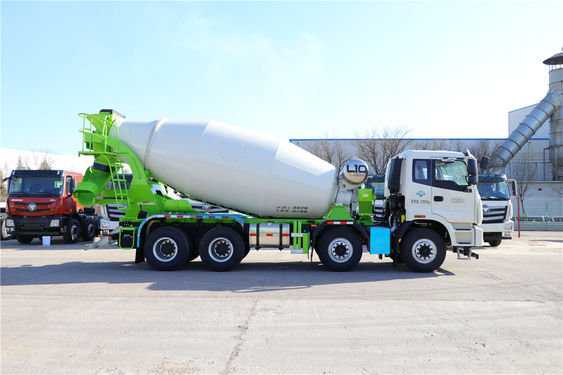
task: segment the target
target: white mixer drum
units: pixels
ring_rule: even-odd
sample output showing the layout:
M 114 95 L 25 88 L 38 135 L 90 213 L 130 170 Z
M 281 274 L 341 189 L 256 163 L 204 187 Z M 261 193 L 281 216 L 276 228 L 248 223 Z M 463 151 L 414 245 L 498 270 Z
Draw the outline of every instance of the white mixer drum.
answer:
M 149 122 L 142 122 L 120 119 L 117 123 L 120 141 L 130 147 L 154 178 L 195 199 L 262 217 L 291 218 L 319 218 L 326 214 L 335 199 L 337 187 L 337 172 L 334 166 L 285 140 L 214 121 L 202 122 L 170 121 L 166 119 Z M 115 137 L 115 130 L 111 135 Z

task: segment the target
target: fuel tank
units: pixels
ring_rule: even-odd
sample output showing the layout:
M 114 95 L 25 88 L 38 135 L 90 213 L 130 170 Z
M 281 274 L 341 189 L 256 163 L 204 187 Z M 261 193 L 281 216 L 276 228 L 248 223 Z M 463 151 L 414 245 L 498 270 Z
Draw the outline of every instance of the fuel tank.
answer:
M 292 218 L 319 218 L 326 214 L 336 198 L 338 173 L 334 166 L 285 140 L 215 121 L 196 122 L 160 120 L 147 122 L 119 119 L 116 123 L 118 131 L 113 130 L 112 136 L 116 137 L 134 152 L 154 178 L 195 199 L 261 217 Z

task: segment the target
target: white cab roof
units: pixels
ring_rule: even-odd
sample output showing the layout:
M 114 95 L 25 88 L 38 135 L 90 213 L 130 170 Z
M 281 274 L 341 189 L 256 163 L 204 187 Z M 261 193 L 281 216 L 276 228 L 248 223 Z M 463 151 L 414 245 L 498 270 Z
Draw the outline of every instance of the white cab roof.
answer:
M 421 158 L 430 159 L 435 158 L 433 159 L 450 158 L 463 158 L 465 157 L 464 153 L 451 151 L 441 150 L 408 150 L 401 152 L 398 156 L 402 158 Z

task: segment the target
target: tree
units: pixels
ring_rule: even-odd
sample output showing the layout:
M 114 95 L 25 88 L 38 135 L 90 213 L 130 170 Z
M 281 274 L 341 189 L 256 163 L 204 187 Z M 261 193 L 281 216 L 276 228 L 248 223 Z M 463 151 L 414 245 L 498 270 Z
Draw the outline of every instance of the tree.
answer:
M 433 140 L 417 141 L 412 145 L 413 149 L 420 150 L 448 150 L 452 147 L 449 144 L 448 140 L 444 139 L 435 139 Z
M 526 215 L 524 203 L 527 193 L 534 179 L 536 171 L 538 168 L 538 163 L 531 163 L 528 154 L 525 154 L 524 156 L 513 159 L 513 161 L 509 163 L 507 167 L 508 177 L 517 181 L 518 185 L 518 198 L 519 198 L 523 214 Z
M 46 170 L 50 170 L 53 168 L 54 162 L 52 158 L 46 153 L 32 152 L 31 157 L 32 161 L 30 162 L 28 156 L 18 156 L 17 164 L 16 169 L 21 170 L 41 169 Z
M 5 201 L 7 198 L 7 183 L 3 180 L 8 177 L 9 177 L 10 173 L 7 163 L 4 163 L 4 165 L 0 170 L 0 201 Z
M 313 141 L 307 144 L 305 148 L 310 152 L 316 156 L 332 164 L 337 168 L 340 168 L 341 164 L 349 157 L 345 150 L 340 140 L 329 140 L 326 134 L 325 137 L 321 139 Z
M 498 147 L 501 143 L 501 141 L 497 141 L 484 139 L 481 139 L 477 141 L 467 145 L 467 149 L 470 151 L 477 161 L 479 161 L 484 157 L 490 158 L 493 153 Z
M 51 170 L 53 166 L 53 160 L 46 154 L 44 154 L 40 162 L 39 167 L 38 169 L 45 170 Z
M 380 131 L 376 129 L 367 131 L 358 137 L 356 144 L 358 151 L 358 156 L 370 164 L 376 174 L 384 174 L 388 162 L 392 157 L 405 150 L 413 141 L 405 138 L 410 131 L 409 129 L 401 127 L 387 127 Z
M 17 164 L 16 169 L 19 170 L 24 170 L 29 169 L 27 162 L 24 163 L 21 156 L 18 156 Z

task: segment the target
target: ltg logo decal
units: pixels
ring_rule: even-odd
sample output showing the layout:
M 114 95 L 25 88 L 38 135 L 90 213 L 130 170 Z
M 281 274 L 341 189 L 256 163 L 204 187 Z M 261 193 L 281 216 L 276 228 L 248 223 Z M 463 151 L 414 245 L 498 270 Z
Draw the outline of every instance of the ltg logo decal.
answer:
M 417 192 L 416 195 L 420 197 L 423 197 L 425 194 L 425 192 L 421 190 Z

